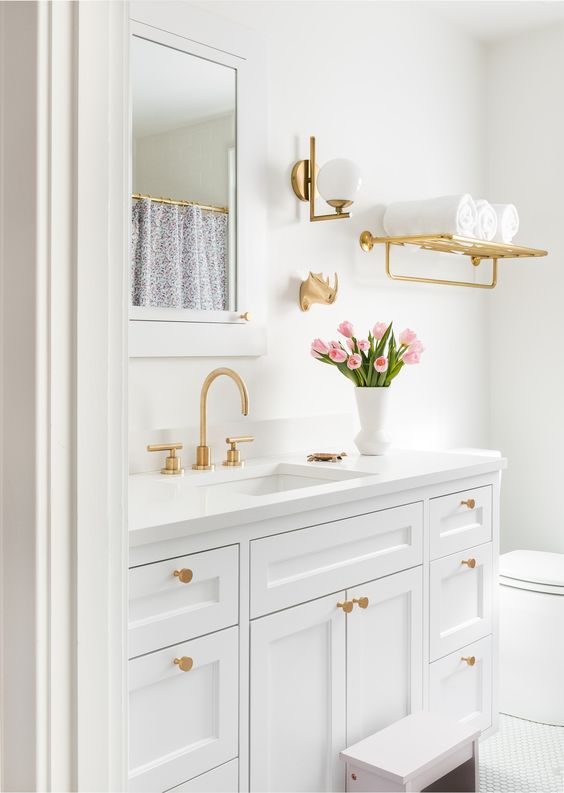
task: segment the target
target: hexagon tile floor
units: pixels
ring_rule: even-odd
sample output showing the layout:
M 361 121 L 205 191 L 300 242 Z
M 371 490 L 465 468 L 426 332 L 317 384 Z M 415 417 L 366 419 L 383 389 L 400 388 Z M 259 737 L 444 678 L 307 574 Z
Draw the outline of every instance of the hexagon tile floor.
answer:
M 564 793 L 564 727 L 545 725 L 501 714 L 499 732 L 480 744 L 480 793 Z

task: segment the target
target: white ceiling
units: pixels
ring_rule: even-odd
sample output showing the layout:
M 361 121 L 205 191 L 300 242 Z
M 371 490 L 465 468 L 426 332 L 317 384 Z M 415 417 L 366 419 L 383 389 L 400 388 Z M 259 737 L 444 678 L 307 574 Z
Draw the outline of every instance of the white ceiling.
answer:
M 424 3 L 469 33 L 486 42 L 491 42 L 564 21 L 564 2 L 560 0 L 436 0 Z
M 133 138 L 137 138 L 183 127 L 210 118 L 235 111 L 236 73 L 232 68 L 199 58 L 190 54 L 139 38 L 133 37 L 131 52 Z

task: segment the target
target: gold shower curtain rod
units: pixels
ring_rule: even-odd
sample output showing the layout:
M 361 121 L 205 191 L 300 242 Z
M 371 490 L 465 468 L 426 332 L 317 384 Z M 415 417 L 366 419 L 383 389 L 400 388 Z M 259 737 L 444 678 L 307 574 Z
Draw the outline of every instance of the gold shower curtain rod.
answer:
M 177 200 L 171 198 L 155 197 L 147 194 L 133 193 L 131 198 L 135 200 L 147 199 L 157 203 L 182 206 L 193 206 L 198 207 L 204 210 L 228 214 L 230 210 L 226 207 L 221 207 L 210 205 L 205 205 L 195 201 Z

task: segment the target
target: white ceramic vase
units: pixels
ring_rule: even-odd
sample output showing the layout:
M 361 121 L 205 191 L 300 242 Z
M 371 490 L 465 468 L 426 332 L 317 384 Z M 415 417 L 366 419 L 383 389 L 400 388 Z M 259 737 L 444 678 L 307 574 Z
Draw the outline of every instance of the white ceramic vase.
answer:
M 385 428 L 387 419 L 389 401 L 390 387 L 355 387 L 355 392 L 361 428 L 355 439 L 355 443 L 361 455 L 383 455 L 388 449 L 391 442 Z

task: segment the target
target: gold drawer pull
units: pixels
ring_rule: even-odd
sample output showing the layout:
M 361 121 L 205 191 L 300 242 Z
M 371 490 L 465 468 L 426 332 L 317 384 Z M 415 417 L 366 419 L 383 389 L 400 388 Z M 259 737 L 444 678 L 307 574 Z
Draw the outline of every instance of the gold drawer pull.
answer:
M 173 575 L 178 578 L 180 582 L 185 583 L 191 583 L 193 576 L 193 571 L 188 568 L 182 568 L 182 569 L 174 571 Z
M 369 606 L 369 601 L 368 597 L 364 596 L 363 597 L 357 598 L 353 598 L 352 602 L 358 604 L 360 608 L 365 609 Z
M 474 499 L 471 498 L 466 500 L 461 501 L 461 506 L 466 506 L 470 509 L 474 509 L 476 503 Z
M 179 658 L 174 658 L 173 663 L 177 665 L 182 672 L 188 672 L 192 669 L 193 665 L 193 658 L 186 656 Z
M 465 661 L 468 665 L 469 666 L 474 666 L 476 662 L 476 660 L 475 656 L 469 656 L 465 657 L 461 657 L 461 661 Z
M 352 601 L 342 601 L 344 602 L 339 602 L 337 603 L 337 607 L 342 609 L 345 613 L 350 613 L 352 610 L 354 605 Z
M 476 566 L 476 560 L 473 558 L 471 558 L 467 560 L 462 560 L 461 563 L 462 565 L 466 565 L 473 570 Z

